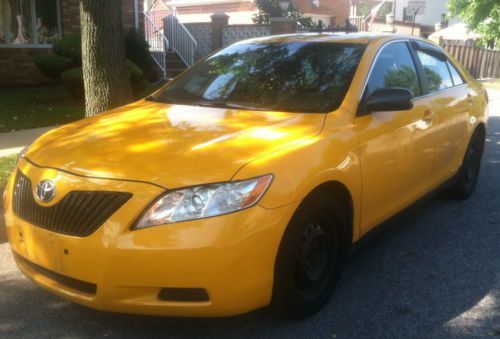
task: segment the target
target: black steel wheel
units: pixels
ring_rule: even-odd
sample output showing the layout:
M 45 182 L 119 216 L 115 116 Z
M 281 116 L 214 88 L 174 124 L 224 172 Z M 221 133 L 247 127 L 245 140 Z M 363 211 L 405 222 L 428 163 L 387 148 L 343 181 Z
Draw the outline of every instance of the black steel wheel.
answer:
M 452 186 L 448 191 L 448 196 L 459 199 L 467 199 L 474 191 L 479 177 L 481 161 L 484 147 L 485 136 L 480 130 L 476 130 L 471 138 L 462 164 L 457 176 L 456 180 Z
M 313 314 L 327 302 L 332 293 L 340 274 L 341 268 L 349 246 L 347 239 L 351 239 L 346 234 L 348 228 L 344 214 L 335 200 L 324 194 L 316 194 L 307 200 L 296 212 L 283 237 L 278 254 L 276 263 L 273 296 L 273 305 L 281 314 L 289 317 L 300 318 Z

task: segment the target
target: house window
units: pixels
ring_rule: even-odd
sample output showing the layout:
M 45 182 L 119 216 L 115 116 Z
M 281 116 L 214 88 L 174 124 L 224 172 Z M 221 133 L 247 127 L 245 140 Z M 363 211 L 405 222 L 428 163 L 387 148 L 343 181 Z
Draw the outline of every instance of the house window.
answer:
M 45 47 L 51 44 L 60 37 L 61 30 L 60 9 L 60 0 L 0 0 L 0 45 L 12 47 L 22 46 L 23 47 L 35 47 L 40 46 Z
M 410 14 L 408 7 L 404 7 L 403 10 L 403 21 L 406 22 L 413 22 L 413 18 L 414 18 L 413 14 Z

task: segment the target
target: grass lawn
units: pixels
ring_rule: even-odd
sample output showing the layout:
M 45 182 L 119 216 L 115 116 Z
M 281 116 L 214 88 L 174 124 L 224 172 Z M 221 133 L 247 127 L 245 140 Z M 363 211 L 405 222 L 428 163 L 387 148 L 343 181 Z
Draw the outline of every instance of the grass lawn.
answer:
M 13 155 L 5 157 L 0 157 L 0 193 L 2 193 L 5 187 L 15 165 L 16 159 L 17 159 L 17 155 Z
M 25 88 L 0 89 L 0 133 L 18 130 L 57 125 L 60 125 L 84 118 L 84 103 L 76 100 L 68 93 L 63 86 L 54 87 L 34 88 L 31 87 Z M 162 85 L 148 85 L 135 99 L 139 99 L 149 95 Z
M 22 88 L 2 89 L 0 92 L 0 133 L 15 130 L 49 126 L 67 123 L 84 117 L 84 105 L 72 98 L 65 88 L 61 87 L 46 87 L 44 88 Z

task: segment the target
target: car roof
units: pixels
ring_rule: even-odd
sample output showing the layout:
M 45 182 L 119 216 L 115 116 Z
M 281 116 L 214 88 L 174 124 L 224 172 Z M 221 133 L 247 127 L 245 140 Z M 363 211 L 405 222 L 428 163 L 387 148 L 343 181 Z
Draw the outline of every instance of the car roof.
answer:
M 350 43 L 367 44 L 372 41 L 378 39 L 393 40 L 404 39 L 425 40 L 419 37 L 409 35 L 386 33 L 372 33 L 368 32 L 354 33 L 344 33 L 341 32 L 337 33 L 301 33 L 281 35 L 269 36 L 250 39 L 242 41 L 240 42 L 249 43 L 276 43 L 299 42 L 319 42 L 342 43 Z

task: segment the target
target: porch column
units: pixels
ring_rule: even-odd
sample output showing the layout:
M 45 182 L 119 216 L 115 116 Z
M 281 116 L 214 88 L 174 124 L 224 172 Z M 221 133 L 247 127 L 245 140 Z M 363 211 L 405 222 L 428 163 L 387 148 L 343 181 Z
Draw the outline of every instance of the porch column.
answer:
M 213 51 L 219 49 L 223 46 L 223 41 L 222 37 L 223 33 L 223 27 L 228 25 L 229 16 L 223 12 L 217 12 L 211 16 L 212 38 L 212 43 L 211 50 Z

